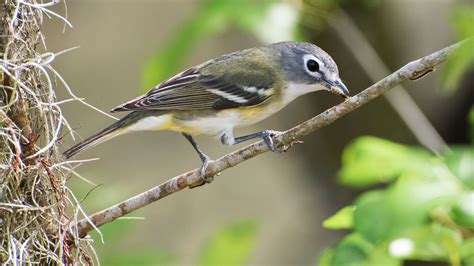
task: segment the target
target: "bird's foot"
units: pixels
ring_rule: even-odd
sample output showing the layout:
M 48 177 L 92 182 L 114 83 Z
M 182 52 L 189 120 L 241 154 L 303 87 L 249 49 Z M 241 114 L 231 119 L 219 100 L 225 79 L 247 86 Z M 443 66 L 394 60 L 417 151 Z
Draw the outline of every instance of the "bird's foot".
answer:
M 272 152 L 279 153 L 283 154 L 287 152 L 293 145 L 303 143 L 303 141 L 297 140 L 296 139 L 287 144 L 280 147 L 276 147 L 273 141 L 273 137 L 282 133 L 283 132 L 271 130 L 266 130 L 262 132 L 263 134 L 262 138 Z
M 273 138 L 274 137 L 282 132 L 278 131 L 270 130 L 266 130 L 262 132 L 262 137 L 264 141 L 271 151 L 275 153 L 284 153 L 286 150 L 285 151 L 280 148 L 277 148 L 274 143 Z
M 206 175 L 206 171 L 209 164 L 209 163 L 213 161 L 207 156 L 208 155 L 202 154 L 201 158 L 202 162 L 202 164 L 200 168 L 200 172 L 201 178 L 204 182 L 209 184 L 210 183 L 213 181 L 214 177 L 214 175 L 208 176 Z

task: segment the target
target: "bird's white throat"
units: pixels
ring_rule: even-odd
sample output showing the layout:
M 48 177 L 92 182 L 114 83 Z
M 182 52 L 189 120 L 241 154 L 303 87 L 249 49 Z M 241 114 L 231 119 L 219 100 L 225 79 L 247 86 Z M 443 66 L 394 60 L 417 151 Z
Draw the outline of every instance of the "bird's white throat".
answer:
M 309 85 L 307 84 L 303 84 L 289 83 L 286 87 L 286 88 L 283 92 L 283 100 L 285 104 L 285 105 L 289 103 L 298 97 L 304 95 L 308 93 L 326 89 L 323 85 L 319 84 L 313 84 Z

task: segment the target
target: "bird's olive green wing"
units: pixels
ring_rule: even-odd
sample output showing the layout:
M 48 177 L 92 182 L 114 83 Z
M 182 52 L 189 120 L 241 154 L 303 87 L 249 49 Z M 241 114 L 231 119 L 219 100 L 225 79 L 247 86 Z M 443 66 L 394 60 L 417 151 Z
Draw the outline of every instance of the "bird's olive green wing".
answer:
M 233 108 L 245 107 L 257 105 L 269 99 L 274 94 L 274 73 L 255 64 L 240 64 L 238 62 L 215 61 L 199 67 L 189 69 L 163 82 L 143 96 L 128 102 L 113 109 L 112 112 L 123 111 L 152 110 L 187 110 L 210 109 L 219 110 Z

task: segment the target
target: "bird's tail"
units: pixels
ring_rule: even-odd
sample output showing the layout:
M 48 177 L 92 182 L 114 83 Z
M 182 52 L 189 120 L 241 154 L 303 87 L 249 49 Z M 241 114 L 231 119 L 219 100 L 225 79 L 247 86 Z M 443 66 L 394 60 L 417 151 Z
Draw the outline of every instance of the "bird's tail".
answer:
M 132 112 L 120 120 L 99 132 L 95 134 L 75 145 L 62 153 L 67 159 L 85 150 L 95 146 L 101 143 L 123 134 L 127 132 L 127 127 L 136 122 L 140 117 L 140 113 Z

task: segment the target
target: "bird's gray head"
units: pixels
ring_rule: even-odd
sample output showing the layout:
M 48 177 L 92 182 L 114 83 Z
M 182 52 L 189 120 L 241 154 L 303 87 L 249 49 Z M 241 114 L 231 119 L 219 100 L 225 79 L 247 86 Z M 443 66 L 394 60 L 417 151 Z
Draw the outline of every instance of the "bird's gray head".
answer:
M 279 56 L 280 63 L 287 81 L 292 84 L 305 87 L 307 92 L 325 89 L 342 96 L 347 99 L 350 96 L 347 88 L 341 81 L 336 63 L 325 51 L 313 44 L 301 42 L 282 42 L 270 46 L 272 49 L 276 49 Z

